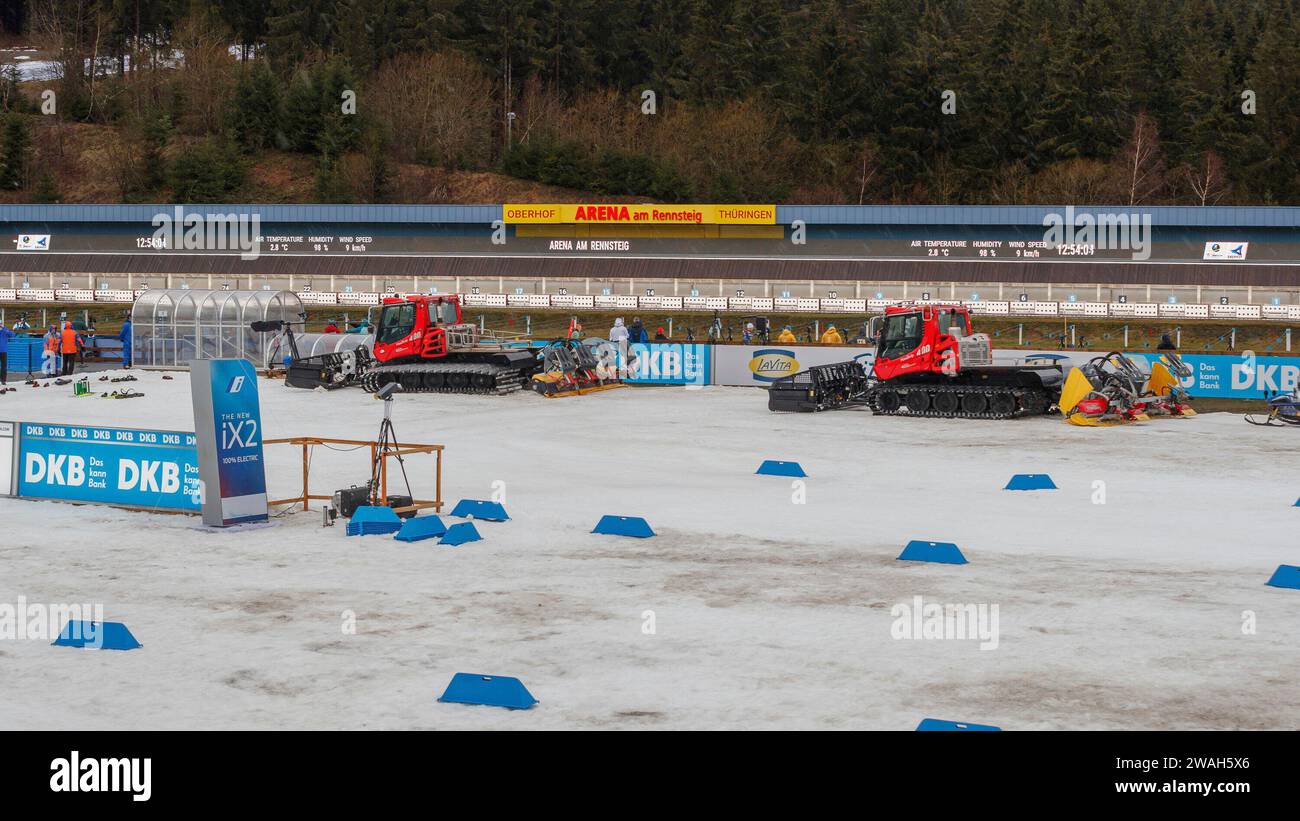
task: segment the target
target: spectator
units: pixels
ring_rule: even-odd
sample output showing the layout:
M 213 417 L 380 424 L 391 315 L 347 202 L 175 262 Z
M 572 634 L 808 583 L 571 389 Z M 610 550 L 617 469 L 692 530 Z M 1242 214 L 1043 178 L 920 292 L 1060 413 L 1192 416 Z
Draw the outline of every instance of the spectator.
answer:
M 668 338 L 663 327 L 659 326 L 656 330 L 656 333 L 654 339 L 657 341 L 666 341 Z
M 1172 340 L 1168 333 L 1162 334 L 1160 342 L 1157 347 L 1157 350 L 1177 350 L 1177 347 Z
M 124 369 L 132 367 L 132 324 L 129 316 L 124 322 L 121 330 L 117 337 L 118 340 L 122 342 L 122 363 Z
M 8 348 L 9 340 L 17 335 L 13 331 L 3 325 L 3 321 L 0 321 L 0 385 L 7 385 Z
M 329 319 L 322 333 L 331 334 L 336 334 L 341 333 L 340 329 L 334 319 Z
M 42 373 L 48 376 L 52 376 L 59 372 L 60 366 L 59 360 L 60 336 L 56 329 L 56 325 L 51 324 L 48 328 L 44 344 L 42 367 Z
M 791 326 L 788 325 L 783 328 L 777 339 L 778 343 L 783 344 L 793 344 L 797 342 L 797 339 L 793 331 Z
M 625 326 L 623 317 L 619 317 L 615 319 L 613 327 L 610 329 L 608 337 L 609 341 L 617 345 L 628 340 L 629 336 L 629 331 Z
M 27 316 L 24 314 L 19 317 L 18 321 L 13 324 L 13 331 L 18 332 L 27 331 L 31 329 L 31 325 L 27 320 Z
M 639 317 L 634 317 L 631 327 L 629 329 L 629 342 L 634 343 L 648 343 L 649 339 L 647 332 Z
M 842 336 L 833 324 L 830 324 L 822 335 L 820 340 L 822 344 L 833 344 L 840 345 L 844 344 L 844 340 Z
M 743 340 L 745 344 L 751 344 L 755 333 L 755 328 L 753 322 L 747 322 L 744 328 L 743 335 Z
M 69 376 L 74 374 L 78 355 L 84 346 L 84 342 L 73 327 L 71 322 L 66 322 L 60 338 L 60 350 L 63 362 L 62 375 Z

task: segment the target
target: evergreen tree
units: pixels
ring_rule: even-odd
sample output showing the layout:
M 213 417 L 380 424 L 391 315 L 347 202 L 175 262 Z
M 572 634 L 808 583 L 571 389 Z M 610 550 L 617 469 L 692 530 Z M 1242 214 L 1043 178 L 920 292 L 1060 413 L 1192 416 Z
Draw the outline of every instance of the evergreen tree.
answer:
M 48 169 L 43 171 L 32 194 L 32 202 L 40 204 L 55 204 L 61 202 L 61 195 L 57 187 L 57 183 Z
M 231 195 L 244 181 L 245 169 L 237 148 L 231 143 L 217 139 L 206 139 L 185 149 L 177 156 L 170 169 L 170 178 L 173 191 L 173 201 L 179 203 L 221 203 L 229 201 Z
M 230 128 L 236 140 L 245 148 L 255 151 L 271 148 L 283 147 L 286 141 L 281 129 L 282 103 L 279 84 L 266 61 L 254 60 L 252 67 L 241 75 L 237 83 L 230 113 Z
M 31 145 L 27 125 L 22 115 L 11 113 L 5 117 L 3 129 L 3 140 L 0 144 L 0 190 L 14 190 L 23 188 L 26 184 L 29 156 Z
M 1074 0 L 1079 6 L 1070 26 L 1051 42 L 1045 98 L 1029 128 L 1037 140 L 1035 148 L 1041 161 L 1077 158 L 1105 158 L 1112 154 L 1123 139 L 1122 128 L 1127 99 L 1119 57 L 1117 20 L 1124 16 L 1107 0 Z

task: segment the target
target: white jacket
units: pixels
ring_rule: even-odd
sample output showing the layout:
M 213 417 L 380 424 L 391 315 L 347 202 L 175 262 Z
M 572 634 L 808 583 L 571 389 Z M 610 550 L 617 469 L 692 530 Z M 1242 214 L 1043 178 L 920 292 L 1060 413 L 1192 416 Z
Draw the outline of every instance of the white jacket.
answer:
M 629 332 L 625 326 L 622 318 L 617 318 L 613 327 L 610 329 L 608 338 L 611 343 L 617 344 L 624 342 L 629 338 Z

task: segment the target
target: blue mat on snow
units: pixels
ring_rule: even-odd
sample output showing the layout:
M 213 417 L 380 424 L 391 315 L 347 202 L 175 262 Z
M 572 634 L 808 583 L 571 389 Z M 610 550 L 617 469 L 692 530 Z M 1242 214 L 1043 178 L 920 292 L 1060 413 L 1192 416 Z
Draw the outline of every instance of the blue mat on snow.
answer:
M 807 475 L 801 466 L 799 462 L 789 462 L 773 460 L 765 460 L 756 471 L 756 475 L 767 475 L 791 477 L 806 477 Z
M 442 536 L 447 533 L 447 528 L 438 515 L 418 516 L 405 521 L 394 537 L 397 540 L 405 542 L 415 542 Z
M 59 636 L 52 644 L 56 646 L 79 647 L 88 647 L 111 650 L 131 650 L 142 646 L 123 623 L 70 620 L 63 628 Z
M 1047 474 L 1015 474 L 1003 490 L 1037 490 L 1058 489 L 1051 477 Z
M 898 560 L 956 564 L 966 564 L 968 562 L 955 543 L 911 540 L 897 558 Z
M 498 502 L 466 499 L 461 499 L 449 515 L 464 518 L 472 518 L 498 522 L 510 520 L 502 504 Z
M 452 525 L 441 538 L 439 543 L 443 545 L 456 546 L 466 543 L 481 540 L 481 536 L 471 521 Z
M 347 536 L 392 534 L 398 532 L 402 526 L 402 519 L 391 508 L 383 506 L 359 506 L 347 525 Z
M 916 731 L 1001 731 L 1000 727 L 989 725 L 984 725 L 925 718 L 917 726 Z
M 591 533 L 601 534 L 627 536 L 642 538 L 652 537 L 656 535 L 643 517 L 629 517 L 610 515 L 604 515 Z
M 440 702 L 505 707 L 511 709 L 529 709 L 538 702 L 518 678 L 503 676 L 492 676 L 457 672 L 438 701 Z
M 1300 567 L 1287 565 L 1280 565 L 1266 584 L 1275 587 L 1291 589 L 1300 589 Z

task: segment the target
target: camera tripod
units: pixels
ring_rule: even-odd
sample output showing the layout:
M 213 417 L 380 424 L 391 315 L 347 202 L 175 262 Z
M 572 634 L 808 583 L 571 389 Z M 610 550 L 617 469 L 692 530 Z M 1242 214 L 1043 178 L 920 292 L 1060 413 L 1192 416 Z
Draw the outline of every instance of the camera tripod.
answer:
M 387 505 L 388 499 L 374 499 L 376 494 L 387 490 L 380 487 L 384 461 L 390 453 L 397 459 L 400 468 L 408 497 L 413 496 L 405 468 L 404 459 L 392 420 L 393 395 L 401 389 L 397 383 L 389 383 L 374 395 L 384 402 L 384 415 L 381 421 L 375 449 L 370 482 L 372 500 L 382 505 Z

